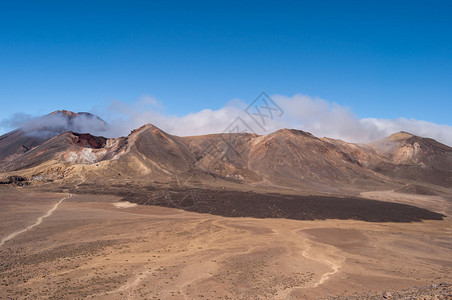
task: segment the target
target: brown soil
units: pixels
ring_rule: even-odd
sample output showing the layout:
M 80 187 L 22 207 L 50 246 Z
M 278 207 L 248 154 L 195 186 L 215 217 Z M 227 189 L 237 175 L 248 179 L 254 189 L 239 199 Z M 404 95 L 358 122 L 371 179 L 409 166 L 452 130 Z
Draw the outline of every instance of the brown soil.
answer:
M 402 291 L 412 287 L 451 282 L 452 223 L 449 217 L 442 221 L 432 220 L 412 223 L 366 222 L 355 220 L 325 220 L 305 221 L 282 219 L 233 218 L 190 212 L 178 209 L 152 206 L 116 205 L 121 197 L 96 195 L 75 195 L 62 201 L 55 211 L 37 226 L 16 236 L 0 247 L 0 299 L 72 299 L 76 298 L 121 299 L 314 299 L 325 297 L 356 297 L 390 291 Z M 68 194 L 33 192 L 28 189 L 9 188 L 2 186 L 0 190 L 0 239 L 33 224 Z M 430 207 L 430 199 L 426 198 L 425 206 Z

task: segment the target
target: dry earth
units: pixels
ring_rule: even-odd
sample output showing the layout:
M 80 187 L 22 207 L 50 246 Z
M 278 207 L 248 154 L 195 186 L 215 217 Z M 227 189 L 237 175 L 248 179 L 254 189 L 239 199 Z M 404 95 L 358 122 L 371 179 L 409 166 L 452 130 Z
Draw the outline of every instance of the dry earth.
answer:
M 0 187 L 0 238 L 3 242 L 0 246 L 0 299 L 64 299 L 85 298 L 108 299 L 313 299 L 336 296 L 361 298 L 356 293 L 378 295 L 382 291 L 406 289 L 412 287 L 452 282 L 452 222 L 449 216 L 442 221 L 426 221 L 409 223 L 371 222 L 352 220 L 330 220 L 304 221 L 279 219 L 230 218 L 184 211 L 179 209 L 137 205 L 119 202 L 119 196 L 84 195 L 35 192 L 24 189 Z M 436 196 L 415 196 L 417 205 L 450 216 L 450 200 Z M 389 191 L 363 194 L 362 197 L 410 204 L 410 196 Z

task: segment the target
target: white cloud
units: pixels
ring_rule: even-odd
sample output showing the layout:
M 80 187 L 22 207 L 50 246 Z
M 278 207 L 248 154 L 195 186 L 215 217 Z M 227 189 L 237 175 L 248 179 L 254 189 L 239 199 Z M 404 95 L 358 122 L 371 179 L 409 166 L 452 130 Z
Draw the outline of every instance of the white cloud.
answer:
M 295 95 L 291 97 L 273 94 L 272 98 L 284 112 L 282 117 L 276 117 L 271 121 L 267 118 L 267 123 L 264 130 L 257 125 L 244 111 L 248 103 L 235 99 L 223 107 L 217 110 L 206 109 L 180 117 L 162 114 L 153 109 L 143 110 L 135 105 L 129 105 L 119 102 L 112 105 L 111 109 L 121 112 L 122 118 L 110 121 L 113 127 L 111 134 L 116 135 L 124 135 L 136 128 L 146 123 L 151 123 L 169 133 L 182 136 L 207 134 L 224 132 L 233 121 L 239 116 L 255 132 L 261 134 L 270 133 L 282 128 L 294 128 L 306 131 L 320 137 L 328 137 L 341 139 L 345 141 L 365 143 L 381 139 L 399 131 L 405 131 L 421 136 L 433 138 L 445 144 L 452 145 L 452 126 L 437 124 L 420 120 L 399 118 L 400 119 L 378 119 L 372 118 L 360 119 L 348 108 L 332 103 L 320 98 L 315 98 L 304 95 Z
M 273 94 L 272 98 L 283 111 L 283 115 L 275 114 L 273 121 L 266 117 L 267 122 L 263 130 L 244 110 L 249 103 L 235 99 L 230 101 L 223 107 L 217 110 L 206 109 L 183 116 L 168 115 L 163 112 L 163 105 L 154 98 L 149 96 L 143 96 L 132 105 L 118 101 L 112 102 L 108 109 L 103 111 L 98 109 L 97 113 L 106 119 L 109 124 L 108 128 L 103 128 L 96 119 L 84 118 L 74 123 L 70 129 L 74 131 L 79 130 L 109 137 L 127 136 L 130 131 L 150 122 L 170 134 L 182 136 L 197 135 L 224 132 L 239 116 L 248 126 L 241 124 L 241 130 L 249 126 L 257 134 L 267 134 L 282 128 L 294 128 L 309 132 L 320 137 L 328 137 L 341 139 L 345 141 L 365 143 L 381 139 L 399 131 L 406 131 L 420 136 L 433 138 L 445 144 L 452 145 L 452 126 L 437 124 L 420 120 L 400 118 L 396 119 L 377 119 L 373 118 L 359 119 L 349 108 L 321 99 L 298 94 L 291 97 Z M 36 119 L 30 120 L 30 116 L 16 115 L 14 118 L 0 122 L 4 126 L 25 126 L 31 129 L 38 124 L 42 127 L 47 124 L 42 124 Z M 46 119 L 55 122 L 51 127 L 65 128 L 63 120 Z M 260 106 L 262 113 L 266 107 Z
M 191 113 L 181 117 L 165 114 L 151 108 L 145 109 L 138 103 L 131 105 L 122 102 L 116 101 L 109 106 L 109 113 L 112 117 L 107 119 L 110 127 L 106 134 L 109 136 L 122 136 L 127 135 L 130 131 L 150 122 L 156 126 L 169 133 L 182 136 L 197 135 L 223 132 L 232 120 L 237 116 L 244 113 L 241 109 L 235 106 L 228 105 L 218 110 L 205 109 L 195 113 Z
M 370 123 L 376 128 L 376 132 L 381 136 L 385 137 L 395 132 L 404 131 L 409 132 L 416 135 L 424 137 L 432 138 L 445 144 L 452 146 L 452 126 L 446 125 L 442 125 L 430 122 L 420 120 L 401 118 L 391 120 L 385 119 L 379 119 L 369 118 L 361 120 L 361 122 L 366 123 Z
M 314 98 L 302 95 L 295 95 L 291 97 L 276 95 L 272 98 L 282 107 L 285 112 L 285 119 L 289 127 L 300 129 L 310 132 L 315 135 L 341 139 L 345 141 L 365 143 L 384 138 L 394 133 L 401 131 L 405 131 L 420 136 L 433 138 L 445 144 L 452 145 L 452 126 L 446 125 L 441 125 L 434 123 L 420 120 L 403 118 L 393 119 L 383 119 L 369 118 L 361 119 L 354 115 L 349 108 L 338 105 L 319 98 Z
M 3 120 L 0 124 L 4 124 L 8 128 L 15 128 L 20 127 L 27 135 L 45 138 L 51 138 L 64 132 L 71 131 L 82 133 L 102 134 L 106 129 L 106 124 L 100 119 L 93 115 L 84 113 L 76 117 L 68 119 L 67 117 L 62 114 L 50 114 L 43 117 L 33 117 L 29 115 L 19 113 L 12 116 L 11 118 Z

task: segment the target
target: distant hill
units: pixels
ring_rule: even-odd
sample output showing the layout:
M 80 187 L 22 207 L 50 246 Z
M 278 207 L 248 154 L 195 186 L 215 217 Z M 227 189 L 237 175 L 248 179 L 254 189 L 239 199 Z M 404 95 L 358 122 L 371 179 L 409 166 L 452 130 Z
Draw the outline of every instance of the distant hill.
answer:
M 360 192 L 391 189 L 397 192 L 424 195 L 450 195 L 452 184 L 452 148 L 431 139 L 400 132 L 371 144 L 355 144 L 328 138 L 318 138 L 302 130 L 284 129 L 265 135 L 241 133 L 180 137 L 169 134 L 149 123 L 131 132 L 127 137 L 107 138 L 91 134 L 89 129 L 80 124 L 96 126 L 95 131 L 108 126 L 102 119 L 89 114 L 58 111 L 35 121 L 35 127 L 30 124 L 0 137 L 0 183 L 35 188 L 42 190 L 100 194 L 105 193 L 118 195 L 136 203 L 174 207 L 205 213 L 219 214 L 224 216 L 279 217 L 302 219 L 330 218 L 390 221 L 412 221 L 424 219 L 441 219 L 442 215 L 407 206 L 359 198 Z
M 361 187 L 386 184 L 401 187 L 411 183 L 425 183 L 447 187 L 452 186 L 452 148 L 431 139 L 419 137 L 405 132 L 397 133 L 379 141 L 367 145 L 347 143 L 343 141 L 325 138 L 321 139 L 301 130 L 283 129 L 263 136 L 247 133 L 226 135 L 222 134 L 187 137 L 173 136 L 150 124 L 135 130 L 127 137 L 117 138 L 106 138 L 66 129 L 77 129 L 79 118 L 88 118 L 95 121 L 95 126 L 108 126 L 105 122 L 97 116 L 86 113 L 75 113 L 63 110 L 52 113 L 34 123 L 40 126 L 20 128 L 0 137 L 0 170 L 4 173 L 17 172 L 31 179 L 37 173 L 48 173 L 58 165 L 60 170 L 54 176 L 60 179 L 75 178 L 79 175 L 70 171 L 82 168 L 87 175 L 94 177 L 93 166 L 97 173 L 100 169 L 105 178 L 116 178 L 118 171 L 124 176 L 138 179 L 145 175 L 147 179 L 165 180 L 181 173 L 198 178 L 200 183 L 208 184 L 216 180 L 220 180 L 242 184 L 254 184 L 265 183 L 290 187 L 304 186 L 321 187 L 354 186 Z M 51 136 L 40 135 L 41 130 L 47 135 L 52 132 Z M 57 124 L 48 123 L 57 120 Z

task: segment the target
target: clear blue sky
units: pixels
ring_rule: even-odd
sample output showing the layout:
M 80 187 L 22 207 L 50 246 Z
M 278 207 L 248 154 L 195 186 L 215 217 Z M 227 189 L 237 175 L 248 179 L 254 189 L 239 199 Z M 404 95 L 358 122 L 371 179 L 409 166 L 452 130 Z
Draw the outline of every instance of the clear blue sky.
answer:
M 131 103 L 143 95 L 152 95 L 162 102 L 168 114 L 182 115 L 206 108 L 217 109 L 234 97 L 249 102 L 262 91 L 290 96 L 296 93 L 319 97 L 348 107 L 360 117 L 394 118 L 399 117 L 413 118 L 452 125 L 452 1 L 246 1 L 186 1 L 23 1 L 17 0 L 0 2 L 0 121 L 18 111 L 35 115 L 59 109 L 86 111 L 115 99 Z

